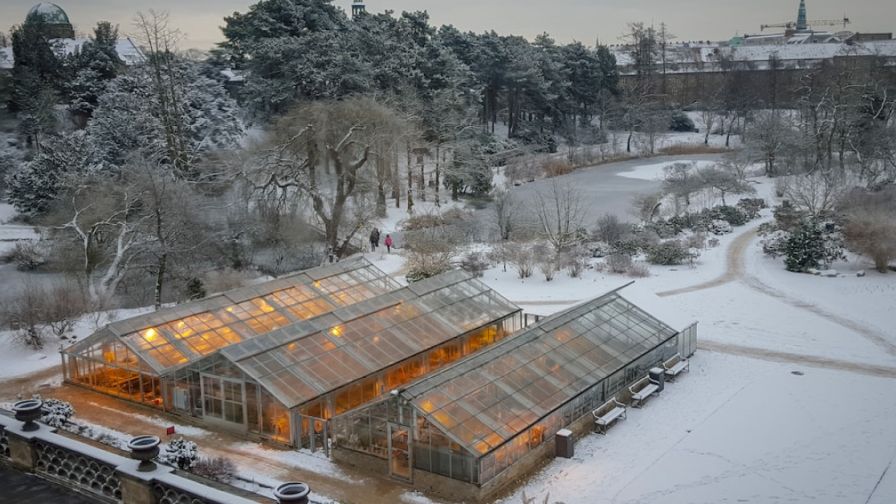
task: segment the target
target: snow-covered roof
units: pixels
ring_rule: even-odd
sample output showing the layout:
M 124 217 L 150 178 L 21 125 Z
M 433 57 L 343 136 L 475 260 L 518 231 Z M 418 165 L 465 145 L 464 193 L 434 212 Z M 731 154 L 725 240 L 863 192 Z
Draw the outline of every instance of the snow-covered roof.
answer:
M 748 43 L 735 47 L 716 45 L 712 46 L 698 45 L 675 45 L 668 50 L 666 59 L 672 73 L 697 71 L 701 70 L 712 71 L 718 70 L 716 65 L 724 59 L 731 61 L 752 63 L 756 69 L 762 69 L 762 64 L 767 63 L 770 57 L 775 55 L 779 61 L 784 62 L 784 68 L 794 68 L 802 66 L 804 62 L 812 62 L 850 56 L 880 56 L 892 58 L 896 57 L 896 40 L 871 41 L 853 44 L 840 42 L 812 42 L 805 38 L 794 39 L 797 44 L 757 43 L 757 38 L 748 38 Z M 633 65 L 634 61 L 627 47 L 618 45 L 612 49 L 618 64 L 623 67 Z M 814 36 L 834 37 L 834 34 L 823 34 L 815 33 Z M 777 36 L 770 36 L 768 40 L 773 40 Z
M 11 47 L 2 47 L 0 50 L 0 70 L 8 70 L 13 68 L 13 52 Z
M 131 38 L 127 37 L 126 38 L 117 40 L 116 49 L 119 57 L 126 65 L 130 66 L 144 62 L 146 58 L 143 52 Z M 77 38 L 75 39 L 53 39 L 52 41 L 59 56 L 65 56 L 73 54 L 81 49 L 90 39 L 86 38 Z
M 235 83 L 242 82 L 246 79 L 242 72 L 238 71 L 228 68 L 221 71 L 221 75 L 226 78 L 228 82 Z

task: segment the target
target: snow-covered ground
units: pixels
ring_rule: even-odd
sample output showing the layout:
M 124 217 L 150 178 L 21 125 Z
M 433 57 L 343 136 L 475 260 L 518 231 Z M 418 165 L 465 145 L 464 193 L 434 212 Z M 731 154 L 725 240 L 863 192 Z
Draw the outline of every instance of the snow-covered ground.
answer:
M 892 393 L 893 380 L 786 364 L 772 363 L 702 351 L 692 361 L 691 370 L 640 410 L 629 410 L 628 419 L 611 428 L 607 436 L 591 435 L 578 442 L 573 460 L 557 459 L 502 504 L 519 504 L 522 491 L 539 502 L 549 493 L 549 501 L 568 504 L 665 502 L 670 503 L 802 502 L 839 503 L 894 502 L 893 474 L 872 494 L 879 479 L 896 455 L 896 432 L 886 424 L 896 413 L 896 399 Z
M 890 426 L 896 414 L 896 331 L 896 275 L 876 274 L 862 258 L 834 266 L 844 275 L 835 278 L 787 273 L 780 261 L 764 257 L 752 231 L 770 215 L 766 210 L 762 219 L 738 228 L 703 253 L 693 266 L 650 267 L 650 274 L 622 292 L 677 327 L 698 320 L 701 349 L 692 360 L 690 372 L 612 429 L 607 436 L 591 435 L 579 440 L 573 460 L 554 459 L 501 503 L 521 503 L 522 491 L 539 503 L 549 494 L 548 503 L 687 503 L 766 502 L 891 504 L 896 501 L 896 470 L 886 471 L 896 459 L 896 431 Z M 561 272 L 549 283 L 538 273 L 523 282 L 509 264 L 507 273 L 499 265 L 486 271 L 482 280 L 529 313 L 548 315 L 628 283 L 634 279 L 590 269 L 577 279 Z M 359 485 L 345 471 L 317 455 L 268 449 L 246 442 L 236 447 L 247 454 Z M 48 345 L 44 359 L 29 360 L 35 353 L 10 344 L 10 334 L 0 334 L 0 379 L 58 364 L 55 347 Z M 377 266 L 401 278 L 405 266 L 402 254 L 382 251 L 364 254 Z M 240 485 L 264 493 L 278 481 L 242 462 L 238 470 L 249 482 Z M 668 163 L 649 161 L 620 176 L 655 181 Z M 397 229 L 407 210 L 390 208 L 388 217 L 380 225 L 383 235 Z M 773 202 L 773 182 L 762 177 L 754 179 L 758 196 Z M 426 504 L 437 500 L 408 491 L 399 500 L 409 504 Z M 79 321 L 79 339 L 94 329 L 91 321 Z
M 133 317 L 151 311 L 151 307 L 138 309 L 120 310 L 86 315 L 78 320 L 66 340 L 59 339 L 47 331 L 43 350 L 35 350 L 22 344 L 17 338 L 14 331 L 0 331 L 0 380 L 7 378 L 33 373 L 60 365 L 59 351 L 71 344 L 81 340 L 88 336 L 104 325 L 112 321 Z

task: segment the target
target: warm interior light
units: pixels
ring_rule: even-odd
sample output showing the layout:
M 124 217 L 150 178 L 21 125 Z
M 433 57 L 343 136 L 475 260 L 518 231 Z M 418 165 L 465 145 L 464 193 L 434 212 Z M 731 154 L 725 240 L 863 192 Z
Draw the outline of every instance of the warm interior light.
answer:
M 157 337 L 158 333 L 155 328 L 150 328 L 144 331 L 144 339 L 149 342 L 153 342 Z
M 329 332 L 332 336 L 336 337 L 340 337 L 343 335 L 344 329 L 339 325 L 332 327 Z
M 432 402 L 428 400 L 426 400 L 421 403 L 421 409 L 427 413 L 432 413 L 430 412 L 434 411 L 434 406 Z

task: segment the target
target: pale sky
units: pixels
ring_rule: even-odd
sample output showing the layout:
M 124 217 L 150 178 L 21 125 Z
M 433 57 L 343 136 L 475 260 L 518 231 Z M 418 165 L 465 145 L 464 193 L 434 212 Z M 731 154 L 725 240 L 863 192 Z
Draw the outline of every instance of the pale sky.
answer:
M 375 12 L 386 10 L 428 10 L 434 24 L 453 24 L 463 30 L 481 31 L 493 29 L 502 34 L 516 34 L 531 38 L 545 30 L 561 42 L 578 40 L 591 45 L 599 38 L 602 43 L 617 43 L 628 22 L 666 23 L 679 40 L 724 40 L 738 34 L 759 32 L 760 25 L 796 20 L 799 0 L 487 0 L 367 0 L 368 9 Z M 138 11 L 152 9 L 168 11 L 173 21 L 187 36 L 182 48 L 209 48 L 222 39 L 220 28 L 224 16 L 236 11 L 245 12 L 252 0 L 57 0 L 79 32 L 89 32 L 99 19 L 119 24 L 123 34 L 131 31 L 133 15 Z M 853 22 L 849 29 L 863 32 L 896 31 L 896 0 L 807 0 L 809 19 L 837 19 L 847 15 Z M 6 30 L 22 21 L 35 0 L 0 0 L 0 29 Z M 335 0 L 337 6 L 348 7 L 352 0 Z

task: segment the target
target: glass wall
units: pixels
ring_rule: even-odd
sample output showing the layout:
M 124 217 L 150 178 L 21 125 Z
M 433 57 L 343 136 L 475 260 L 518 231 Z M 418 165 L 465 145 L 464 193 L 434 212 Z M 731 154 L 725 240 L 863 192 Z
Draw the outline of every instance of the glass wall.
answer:
M 162 409 L 166 407 L 161 379 L 144 366 L 129 349 L 117 340 L 95 344 L 80 356 L 66 355 L 66 376 L 69 381 L 87 386 L 109 394 Z
M 387 393 L 456 361 L 481 349 L 497 342 L 521 328 L 522 316 L 518 313 L 505 319 L 454 339 L 350 385 L 339 389 L 324 398 L 299 407 L 297 411 L 302 415 L 327 419 L 343 414 L 369 402 L 373 401 Z
M 649 369 L 658 365 L 678 352 L 678 334 L 642 355 L 572 399 L 527 430 L 511 439 L 481 459 L 479 464 L 480 468 L 479 482 L 483 483 L 489 481 L 556 434 L 559 430 L 588 415 L 631 383 L 647 375 Z

